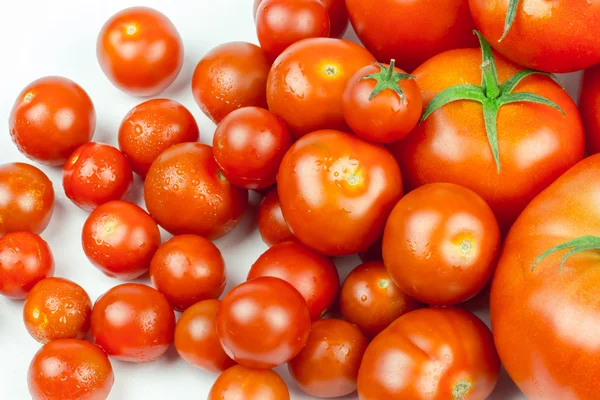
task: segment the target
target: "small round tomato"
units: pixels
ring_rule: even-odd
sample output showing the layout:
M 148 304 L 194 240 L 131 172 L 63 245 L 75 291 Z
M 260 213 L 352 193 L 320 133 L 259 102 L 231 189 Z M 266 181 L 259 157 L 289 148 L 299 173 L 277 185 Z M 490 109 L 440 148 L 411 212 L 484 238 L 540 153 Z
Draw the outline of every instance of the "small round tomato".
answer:
M 90 317 L 92 309 L 92 304 L 88 294 L 82 287 L 72 281 L 61 278 L 49 278 L 38 282 L 26 296 L 23 311 L 23 318 L 27 330 L 34 339 L 41 343 L 46 343 L 59 339 L 82 339 L 87 333 L 90 326 Z
M 281 118 L 296 137 L 321 129 L 346 129 L 342 106 L 343 93 L 351 77 L 361 68 L 374 62 L 373 56 L 361 46 L 344 40 L 324 38 L 314 38 L 300 41 L 290 46 L 277 58 L 269 74 L 267 86 L 267 99 L 269 110 Z
M 33 400 L 107 400 L 114 382 L 114 377 L 111 364 L 105 352 L 97 346 L 84 340 L 74 339 L 60 339 L 46 344 L 36 353 L 28 369 L 28 387 Z
M 490 330 L 474 315 L 464 310 L 453 308 L 425 308 L 405 314 L 377 336 L 369 345 L 364 355 L 358 377 L 358 394 L 360 400 L 381 399 L 422 399 L 441 400 L 454 399 L 485 400 L 492 392 L 498 380 L 500 365 Z
M 216 299 L 223 293 L 226 283 L 225 263 L 219 249 L 210 241 L 200 236 L 187 234 L 174 237 L 160 246 L 152 259 L 150 267 L 150 276 L 153 284 L 169 301 L 176 310 L 183 311 L 199 301 L 210 299 Z
M 82 233 L 82 242 L 84 251 L 91 263 L 108 276 L 124 280 L 131 280 L 139 277 L 148 271 L 153 256 L 160 244 L 160 232 L 156 223 L 144 210 L 132 203 L 117 200 L 106 203 L 95 209 L 89 216 L 84 225 Z
M 91 332 L 94 342 L 100 346 L 111 356 L 119 360 L 137 363 L 147 363 L 159 359 L 167 350 L 173 341 L 175 326 L 175 315 L 167 299 L 158 291 L 144 284 L 126 283 L 114 287 L 101 296 L 94 305 L 91 317 Z
M 0 294 L 13 299 L 24 299 L 28 293 L 40 280 L 50 277 L 54 274 L 54 261 L 52 253 L 48 245 L 39 235 L 29 232 L 12 232 L 0 238 Z
M 251 106 L 267 108 L 266 95 L 266 84 L 271 64 L 268 58 L 260 47 L 250 43 L 242 42 L 233 42 L 220 45 L 208 52 L 199 62 L 194 72 L 192 80 L 192 92 L 197 103 L 205 115 L 217 124 L 227 115 L 238 108 Z
M 140 176 L 145 177 L 153 161 L 164 151 L 176 144 L 187 142 L 196 142 L 199 137 L 199 130 L 196 120 L 187 108 L 176 101 L 165 99 L 152 99 L 136 106 L 126 115 L 121 124 L 118 135 L 119 147 L 127 157 L 134 171 Z
M 271 188 L 261 201 L 258 211 L 258 226 L 262 239 L 269 247 L 288 241 L 292 241 L 295 239 L 286 223 L 281 210 L 277 188 Z
M 266 188 L 275 184 L 278 170 L 285 153 L 292 144 L 292 138 L 283 121 L 267 110 L 255 107 L 245 107 L 232 112 L 223 119 L 217 127 L 213 140 L 214 157 L 223 174 L 230 182 L 239 187 L 253 190 Z
M 152 96 L 158 94 L 172 84 L 182 68 L 184 55 L 183 44 L 180 36 L 174 25 L 165 15 L 154 9 L 145 7 L 132 7 L 121 11 L 111 17 L 104 25 L 99 34 L 97 42 L 97 58 L 104 73 L 115 86 L 127 94 L 138 96 Z
M 419 307 L 419 303 L 408 296 L 397 287 L 391 279 L 382 261 L 372 261 L 359 265 L 348 275 L 343 284 L 340 293 L 340 312 L 345 320 L 356 325 L 367 337 L 372 338 L 381 332 L 399 317 Z
M 55 198 L 52 183 L 42 171 L 31 165 L 24 163 L 11 163 L 0 165 L 0 237 L 8 233 L 22 231 L 27 231 L 39 234 L 45 230 L 49 223 L 53 212 Z
M 278 176 L 278 190 L 282 211 L 290 229 L 296 238 L 311 248 L 329 256 L 339 256 L 348 255 L 365 250 L 382 235 L 387 217 L 403 193 L 401 172 L 392 155 L 381 146 L 369 143 L 353 135 L 338 131 L 325 130 L 309 134 L 297 141 L 286 154 L 280 168 Z
M 236 365 L 223 372 L 215 382 L 212 387 L 208 396 L 208 400 L 290 400 L 289 391 L 285 383 L 278 374 L 271 370 L 259 369 L 253 369 L 240 365 Z
M 379 261 L 383 260 L 382 249 L 382 237 L 375 242 L 366 250 L 358 253 L 359 258 L 364 262 L 375 261 Z
M 197 143 L 183 143 L 173 146 L 161 154 L 153 163 L 145 180 L 144 195 L 147 208 L 154 219 L 165 229 L 174 235 L 185 234 L 196 234 L 213 240 L 230 232 L 242 218 L 248 203 L 248 191 L 233 186 L 223 175 L 214 159 L 212 147 Z
M 588 154 L 592 155 L 600 152 L 600 66 L 595 66 L 585 71 L 581 85 L 581 92 L 579 102 L 579 107 L 584 125 L 586 137 L 586 149 Z
M 294 287 L 284 280 L 273 277 L 260 277 L 241 284 L 229 292 L 224 298 L 217 315 L 217 333 L 224 350 L 233 359 L 240 364 L 253 368 L 271 368 L 285 363 L 297 355 L 304 346 L 308 338 L 311 323 L 309 309 L 303 297 Z

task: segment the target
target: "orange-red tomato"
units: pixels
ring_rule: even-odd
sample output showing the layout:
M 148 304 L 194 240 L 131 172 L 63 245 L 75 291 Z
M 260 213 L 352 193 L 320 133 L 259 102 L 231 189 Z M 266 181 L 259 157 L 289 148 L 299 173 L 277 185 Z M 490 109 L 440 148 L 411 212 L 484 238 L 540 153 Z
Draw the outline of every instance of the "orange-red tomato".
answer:
M 277 188 L 271 188 L 261 201 L 258 211 L 258 226 L 262 239 L 269 247 L 288 241 L 292 241 L 295 239 L 285 221 L 281 208 L 277 191 Z
M 586 139 L 586 149 L 589 155 L 595 154 L 600 152 L 600 66 L 596 66 L 585 71 L 581 85 L 581 92 L 579 102 L 579 107 L 585 129 Z
M 290 400 L 289 391 L 285 383 L 278 374 L 271 370 L 252 369 L 241 365 L 236 365 L 223 372 L 214 383 L 208 396 L 208 400 Z

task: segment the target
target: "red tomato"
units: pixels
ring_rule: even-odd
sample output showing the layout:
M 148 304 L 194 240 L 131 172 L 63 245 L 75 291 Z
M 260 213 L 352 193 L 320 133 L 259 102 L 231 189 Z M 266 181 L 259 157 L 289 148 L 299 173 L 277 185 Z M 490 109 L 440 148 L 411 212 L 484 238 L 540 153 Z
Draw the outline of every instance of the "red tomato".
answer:
M 258 226 L 262 239 L 269 247 L 288 241 L 292 241 L 295 239 L 288 227 L 283 216 L 277 191 L 277 188 L 271 188 L 262 200 L 258 210 Z
M 235 227 L 242 217 L 247 206 L 248 192 L 232 185 L 223 175 L 214 159 L 212 147 L 197 143 L 183 143 L 174 146 L 161 154 L 153 163 L 146 178 L 144 189 L 144 194 L 146 205 L 151 215 L 161 226 L 174 235 L 190 233 L 215 239 L 228 233 Z
M 325 255 L 334 256 L 348 255 L 365 250 L 381 236 L 387 217 L 403 193 L 401 172 L 397 164 L 389 152 L 381 146 L 366 142 L 353 135 L 331 130 L 325 130 L 312 133 L 298 140 L 287 153 L 281 165 L 278 177 L 278 190 L 283 214 L 294 236 L 303 243 Z
M 133 181 L 132 169 L 125 155 L 117 149 L 109 145 L 98 143 L 89 143 L 81 146 L 68 158 L 63 168 L 63 185 L 66 196 L 82 209 L 90 211 L 102 204 L 114 200 L 120 200 L 128 193 Z
M 361 68 L 375 61 L 372 55 L 357 44 L 337 39 L 315 38 L 300 41 L 287 48 L 276 60 L 269 74 L 267 89 L 267 99 L 269 110 L 283 119 L 296 138 L 320 129 L 345 129 L 346 125 L 344 119 L 342 107 L 342 97 L 347 84 L 353 75 Z
M 82 339 L 87 333 L 90 327 L 90 317 L 92 309 L 92 304 L 88 294 L 82 287 L 72 281 L 61 278 L 47 278 L 37 283 L 26 296 L 23 311 L 23 317 L 26 328 L 32 337 L 40 343 L 46 343 L 59 339 Z
M 35 355 L 29 367 L 28 374 L 28 381 L 29 391 L 33 400 L 103 400 L 108 397 L 114 382 L 114 377 L 111 364 L 105 352 L 97 346 L 84 340 L 72 339 L 61 339 L 45 344 Z
M 137 363 L 147 363 L 159 359 L 167 350 L 173 341 L 175 326 L 175 315 L 168 301 L 159 291 L 142 284 L 129 283 L 115 286 L 100 297 L 94 305 L 91 318 L 91 331 L 93 340 L 111 356 L 119 360 Z
M 276 176 L 282 159 L 292 142 L 292 138 L 283 121 L 267 110 L 255 107 L 245 107 L 232 112 L 221 121 L 217 127 L 213 139 L 214 157 L 224 175 L 230 182 L 239 187 L 256 190 L 272 186 L 276 181 Z
M 90 141 L 94 133 L 96 123 L 96 119 L 94 106 L 88 94 L 76 83 L 66 78 L 54 76 L 47 76 L 39 79 L 29 84 L 18 96 L 13 106 L 9 119 L 9 127 L 12 139 L 20 151 L 27 157 L 35 161 L 48 165 L 62 165 L 73 151 L 81 145 Z
M 145 7 L 131 7 L 123 10 L 112 16 L 104 25 L 99 34 L 97 42 L 97 58 L 104 73 L 115 86 L 124 92 L 136 96 L 152 96 L 158 94 L 172 84 L 182 68 L 184 55 L 183 44 L 180 36 L 174 25 L 165 15 L 154 9 Z
M 250 368 L 272 368 L 287 362 L 297 355 L 304 346 L 310 332 L 310 314 L 306 302 L 300 293 L 286 281 L 272 277 L 260 277 L 241 284 L 229 292 L 224 298 L 217 315 L 217 334 L 226 353 L 237 362 Z
M 220 45 L 208 52 L 199 62 L 194 72 L 192 80 L 192 92 L 197 103 L 205 115 L 210 118 L 213 122 L 218 123 L 229 113 L 239 108 L 253 106 L 267 109 L 266 94 L 266 85 L 271 63 L 261 48 L 253 44 L 242 42 L 232 42 Z
M 581 85 L 581 92 L 579 102 L 579 107 L 585 128 L 586 138 L 586 149 L 589 154 L 595 154 L 600 152 L 600 66 L 596 66 L 585 71 Z
M 326 319 L 313 322 L 310 335 L 307 344 L 299 354 L 289 362 L 288 367 L 292 377 L 303 391 L 312 396 L 322 398 L 329 398 L 345 396 L 356 391 L 356 382 L 361 361 L 368 344 L 367 340 L 357 327 L 348 322 L 334 319 Z
M 14 232 L 6 235 L 0 238 L 0 294 L 13 299 L 24 299 L 29 291 L 33 288 L 35 284 L 44 279 L 50 277 L 54 274 L 54 262 L 52 253 L 47 243 L 35 233 L 27 232 Z
M 199 137 L 199 130 L 195 119 L 188 109 L 176 101 L 165 99 L 154 99 L 142 103 L 130 110 L 123 120 L 120 127 L 118 137 L 120 149 L 127 157 L 134 171 L 141 176 L 145 177 L 153 161 L 164 151 L 176 144 L 197 141 Z
M 268 370 L 253 369 L 240 365 L 236 365 L 223 372 L 214 383 L 208 396 L 208 400 L 289 400 L 290 397 L 288 389 L 284 381 L 275 372 Z
M 84 225 L 82 235 L 82 242 L 84 251 L 91 263 L 108 276 L 124 280 L 131 280 L 139 277 L 148 271 L 153 256 L 160 244 L 160 232 L 154 220 L 142 209 L 135 204 L 123 201 L 111 201 L 96 208 L 89 216 Z
M 0 165 L 0 237 L 8 233 L 22 231 L 29 231 L 39 234 L 44 231 L 50 221 L 54 207 L 54 192 L 52 183 L 42 171 L 31 165 L 24 163 L 9 163 Z
M 294 242 L 285 242 L 272 247 L 262 254 L 252 266 L 248 275 L 248 281 L 263 276 L 270 276 L 282 279 L 296 288 L 307 302 L 312 319 L 319 319 L 333 304 L 337 298 L 340 284 L 337 268 L 329 258 L 314 252 L 302 245 Z
M 487 327 L 475 316 L 469 312 L 453 308 L 425 308 L 405 314 L 377 336 L 370 344 L 365 352 L 358 376 L 358 392 L 360 400 L 381 399 L 422 399 L 439 400 L 454 399 L 485 400 L 492 392 L 498 380 L 500 365 L 491 333 Z

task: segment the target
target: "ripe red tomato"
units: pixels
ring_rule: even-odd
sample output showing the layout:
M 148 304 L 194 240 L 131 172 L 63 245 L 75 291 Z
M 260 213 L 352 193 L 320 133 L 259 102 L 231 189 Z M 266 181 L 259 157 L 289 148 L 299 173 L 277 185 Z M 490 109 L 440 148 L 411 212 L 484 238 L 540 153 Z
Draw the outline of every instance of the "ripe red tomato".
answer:
M 49 76 L 38 79 L 26 86 L 18 96 L 13 106 L 9 119 L 9 127 L 12 140 L 23 154 L 34 161 L 53 166 L 62 165 L 73 151 L 81 145 L 90 141 L 94 133 L 96 123 L 96 119 L 94 106 L 88 94 L 76 83 L 66 78 L 54 76 Z
M 152 96 L 158 94 L 172 84 L 182 68 L 184 53 L 182 40 L 174 25 L 165 15 L 154 9 L 145 7 L 133 7 L 122 10 L 111 17 L 104 25 L 99 34 L 97 42 L 97 58 L 104 73 L 115 86 L 124 92 L 136 96 Z
M 238 187 L 255 190 L 266 188 L 275 184 L 280 162 L 292 143 L 292 138 L 283 121 L 267 110 L 255 107 L 245 107 L 232 112 L 223 119 L 218 125 L 213 138 L 214 157 L 222 172 L 229 181 Z
M 165 99 L 154 99 L 142 103 L 130 110 L 123 120 L 120 127 L 118 137 L 120 149 L 127 157 L 134 171 L 144 178 L 154 160 L 164 151 L 176 144 L 187 142 L 196 142 L 199 137 L 199 130 L 195 119 L 188 109 L 176 101 Z
M 91 331 L 93 340 L 111 356 L 119 360 L 137 363 L 147 363 L 159 359 L 167 350 L 173 341 L 175 326 L 175 315 L 167 299 L 158 291 L 144 284 L 126 283 L 114 287 L 101 296 L 94 305 L 91 317 Z
M 160 244 L 160 232 L 154 220 L 142 209 L 135 204 L 123 201 L 111 201 L 96 208 L 89 216 L 84 225 L 82 233 L 82 242 L 84 251 L 91 263 L 108 276 L 124 280 L 131 280 L 139 277 L 148 271 L 153 256 Z
M 381 146 L 366 142 L 353 135 L 333 130 L 325 130 L 312 133 L 300 139 L 288 151 L 281 165 L 278 177 L 278 190 L 282 211 L 291 231 L 297 239 L 313 249 L 330 256 L 348 255 L 365 250 L 381 236 L 387 217 L 403 193 L 402 178 L 399 167 L 389 152 Z
M 456 399 L 485 400 L 492 392 L 498 380 L 500 365 L 491 332 L 476 316 L 464 310 L 453 308 L 425 308 L 405 314 L 377 336 L 370 344 L 365 352 L 358 376 L 358 392 L 360 400 L 381 399 L 426 399 L 437 400 Z
M 190 233 L 213 239 L 223 236 L 232 230 L 241 219 L 247 206 L 248 192 L 234 186 L 223 175 L 214 159 L 212 147 L 197 143 L 183 143 L 174 146 L 161 154 L 153 163 L 147 175 L 144 187 L 144 195 L 147 208 L 152 216 L 161 226 L 174 235 Z
M 241 284 L 232 290 L 223 298 L 221 306 L 217 314 L 217 333 L 224 350 L 234 361 L 251 368 L 272 368 L 287 362 L 297 355 L 306 343 L 310 330 L 310 314 L 306 302 L 300 293 L 291 285 L 282 279 L 271 277 L 260 277 Z
M 269 247 L 288 241 L 292 241 L 295 239 L 290 230 L 283 216 L 277 191 L 277 188 L 271 188 L 261 201 L 258 211 L 258 226 L 262 239 Z
M 287 364 L 292 377 L 303 391 L 312 396 L 322 398 L 329 398 L 345 396 L 356 391 L 356 382 L 361 361 L 368 344 L 367 340 L 357 327 L 346 321 L 331 319 L 326 319 L 313 322 L 310 335 L 306 345 L 300 353 Z
M 600 66 L 596 66 L 585 71 L 581 85 L 581 92 L 579 102 L 579 107 L 585 129 L 586 139 L 586 149 L 589 155 L 595 154 L 600 152 Z
M 28 368 L 28 381 L 29 391 L 33 400 L 103 400 L 108 397 L 114 382 L 114 377 L 111 364 L 105 352 L 97 346 L 84 340 L 74 339 L 60 339 L 46 344 L 36 353 Z
M 51 277 L 54 273 L 54 261 L 52 253 L 47 243 L 35 233 L 27 232 L 12 232 L 0 238 L 0 294 L 13 299 L 23 299 L 36 283 L 46 278 Z
M 346 129 L 342 107 L 342 97 L 347 84 L 353 75 L 361 68 L 375 61 L 372 55 L 359 45 L 338 39 L 321 38 L 305 39 L 292 45 L 277 58 L 269 74 L 267 86 L 267 99 L 269 110 L 284 120 L 293 135 L 298 137 L 320 129 Z
M 262 49 L 254 44 L 243 42 L 232 42 L 217 46 L 206 54 L 197 65 L 192 78 L 192 92 L 197 103 L 205 115 L 217 124 L 227 115 L 238 108 L 251 106 L 267 108 L 266 95 L 266 84 L 271 64 L 269 60 Z
M 288 389 L 285 383 L 278 374 L 271 370 L 266 369 L 253 369 L 240 365 L 236 365 L 223 372 L 215 382 L 212 387 L 207 400 L 289 400 L 290 397 Z
M 46 343 L 59 339 L 82 339 L 90 329 L 90 317 L 92 309 L 92 304 L 88 294 L 81 286 L 69 280 L 61 278 L 47 278 L 37 283 L 26 296 L 23 311 L 23 318 L 27 330 L 34 339 L 41 343 Z
M 0 237 L 11 232 L 28 231 L 39 234 L 44 231 L 50 221 L 54 207 L 54 192 L 52 183 L 42 171 L 31 165 L 24 163 L 9 163 L 0 165 Z
M 335 302 L 340 287 L 338 270 L 329 258 L 316 253 L 296 242 L 286 242 L 275 245 L 262 254 L 252 266 L 248 275 L 248 281 L 263 276 L 270 276 L 279 278 L 289 283 L 297 289 L 306 301 L 313 320 L 321 318 Z

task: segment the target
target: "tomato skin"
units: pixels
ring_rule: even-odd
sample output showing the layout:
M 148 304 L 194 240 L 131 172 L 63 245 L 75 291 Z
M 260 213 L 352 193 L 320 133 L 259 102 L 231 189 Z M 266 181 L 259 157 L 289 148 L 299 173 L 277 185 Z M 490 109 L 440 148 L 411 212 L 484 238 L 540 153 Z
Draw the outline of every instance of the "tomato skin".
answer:
M 104 25 L 99 34 L 96 47 L 98 61 L 102 70 L 111 82 L 120 90 L 130 95 L 146 97 L 155 95 L 161 92 L 173 83 L 182 68 L 184 53 L 182 40 L 176 28 L 166 16 L 155 9 L 144 7 L 132 7 L 123 10 L 112 16 Z
M 382 242 L 383 238 L 380 238 L 375 242 L 366 250 L 358 253 L 359 258 L 364 262 L 375 261 L 379 261 L 383 260 L 382 249 Z
M 600 152 L 600 67 L 596 66 L 585 71 L 581 85 L 581 91 L 579 101 L 579 108 L 585 129 L 586 139 L 586 149 L 588 154 L 592 155 Z
M 295 143 L 286 154 L 282 162 L 278 176 L 278 191 L 283 215 L 295 237 L 309 247 L 325 255 L 334 256 L 348 255 L 365 250 L 381 236 L 387 217 L 403 193 L 402 178 L 399 167 L 389 152 L 381 146 L 369 143 L 353 135 L 333 130 L 323 130 L 306 135 Z
M 253 369 L 240 365 L 235 365 L 221 374 L 212 387 L 207 400 L 236 400 L 240 399 L 249 400 L 290 400 L 289 391 L 285 383 L 278 374 L 271 370 L 267 369 Z
M 261 201 L 258 211 L 258 227 L 263 241 L 270 247 L 288 241 L 294 241 L 295 239 L 283 217 L 278 195 L 277 188 L 271 188 Z
M 18 96 L 13 106 L 9 119 L 9 126 L 11 137 L 20 152 L 30 159 L 43 164 L 54 166 L 62 165 L 73 151 L 81 145 L 90 141 L 94 133 L 96 122 L 96 118 L 94 106 L 88 94 L 76 83 L 66 78 L 55 76 L 47 76 L 34 81 L 24 88 Z

